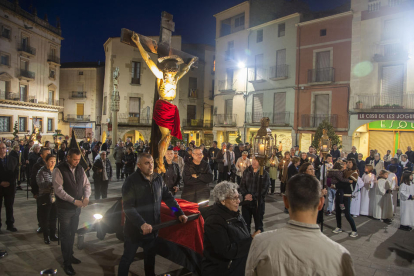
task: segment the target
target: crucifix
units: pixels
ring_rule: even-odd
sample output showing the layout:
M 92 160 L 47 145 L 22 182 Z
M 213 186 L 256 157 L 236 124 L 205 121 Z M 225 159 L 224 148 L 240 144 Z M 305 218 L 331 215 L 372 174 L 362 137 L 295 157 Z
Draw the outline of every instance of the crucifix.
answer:
M 165 174 L 164 157 L 171 139 L 171 135 L 176 137 L 181 140 L 182 138 L 178 108 L 171 103 L 176 97 L 176 90 L 178 81 L 189 71 L 192 66 L 196 68 L 196 62 L 198 58 L 189 54 L 171 47 L 171 37 L 175 27 L 172 15 L 166 12 L 162 12 L 159 42 L 126 29 L 122 29 L 121 34 L 121 42 L 137 48 L 146 63 L 156 78 L 156 86 L 154 95 L 153 120 L 151 134 L 151 152 L 156 163 L 156 172 Z M 148 52 L 159 55 L 157 63 L 152 60 Z M 180 70 L 180 64 L 185 64 Z

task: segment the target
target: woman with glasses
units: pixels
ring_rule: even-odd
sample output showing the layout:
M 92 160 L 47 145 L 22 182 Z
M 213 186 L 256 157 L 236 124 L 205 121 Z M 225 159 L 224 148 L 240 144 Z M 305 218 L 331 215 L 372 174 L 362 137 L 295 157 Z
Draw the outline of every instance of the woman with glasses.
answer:
M 249 250 L 252 240 L 260 231 L 250 235 L 245 222 L 239 211 L 240 196 L 237 190 L 238 185 L 227 181 L 223 181 L 215 186 L 213 191 L 214 205 L 200 210 L 205 221 L 204 228 L 204 247 L 202 265 L 202 275 L 216 275 L 237 276 L 245 274 L 245 267 Z

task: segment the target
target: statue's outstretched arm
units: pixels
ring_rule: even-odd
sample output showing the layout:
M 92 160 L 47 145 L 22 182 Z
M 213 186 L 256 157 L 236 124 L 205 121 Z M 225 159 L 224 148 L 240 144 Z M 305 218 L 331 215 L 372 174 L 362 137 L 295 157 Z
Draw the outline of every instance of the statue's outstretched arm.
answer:
M 196 57 L 192 58 L 190 62 L 186 65 L 183 68 L 178 74 L 177 72 L 176 79 L 178 81 L 180 79 L 189 71 L 191 67 L 198 59 L 199 58 Z
M 156 65 L 151 59 L 151 58 L 145 49 L 143 48 L 138 35 L 134 32 L 131 38 L 131 39 L 137 46 L 139 50 L 142 57 L 153 73 L 156 77 L 156 78 L 161 79 L 163 78 L 163 74 L 162 71 L 160 71 Z

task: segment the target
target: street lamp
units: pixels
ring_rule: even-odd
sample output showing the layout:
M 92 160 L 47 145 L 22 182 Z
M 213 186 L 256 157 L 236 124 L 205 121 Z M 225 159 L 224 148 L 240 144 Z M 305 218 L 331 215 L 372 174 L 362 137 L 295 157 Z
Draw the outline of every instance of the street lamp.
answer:
M 240 69 L 244 69 L 246 67 L 244 62 L 240 62 L 242 61 L 238 62 L 238 68 Z
M 274 143 L 274 139 L 271 133 L 269 126 L 270 119 L 267 117 L 263 117 L 261 120 L 261 126 L 254 138 L 253 147 L 253 154 L 255 158 L 258 162 L 260 167 L 259 179 L 258 192 L 259 197 L 257 203 L 259 208 L 261 201 L 261 194 L 263 179 L 263 172 L 265 164 L 272 154 L 273 150 Z
M 328 135 L 327 134 L 327 130 L 325 129 L 323 129 L 323 134 L 319 142 L 319 148 L 321 152 L 323 157 L 322 162 L 322 168 L 323 168 L 322 172 L 323 180 L 322 188 L 323 190 L 325 186 L 326 176 L 326 158 L 330 148 L 331 148 L 331 142 Z M 321 225 L 321 232 L 323 232 L 323 219 L 324 221 L 323 213 L 320 217 Z

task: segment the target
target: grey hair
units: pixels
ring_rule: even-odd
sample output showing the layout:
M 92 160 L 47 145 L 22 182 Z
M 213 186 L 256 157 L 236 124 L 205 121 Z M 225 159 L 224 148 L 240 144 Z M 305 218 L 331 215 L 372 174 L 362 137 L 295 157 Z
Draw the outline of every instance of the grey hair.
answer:
M 374 158 L 376 156 L 380 157 L 380 156 L 377 152 L 375 155 L 374 153 Z
M 218 203 L 226 199 L 227 198 L 232 197 L 237 191 L 238 185 L 234 183 L 227 181 L 222 181 L 214 187 L 213 192 L 213 198 L 214 202 Z
M 31 149 L 33 152 L 36 148 L 40 148 L 40 145 L 38 144 L 34 144 Z

